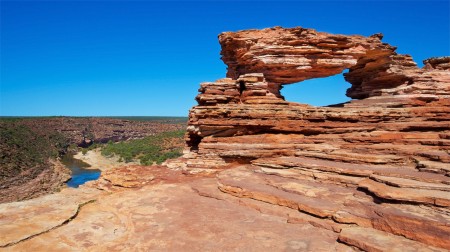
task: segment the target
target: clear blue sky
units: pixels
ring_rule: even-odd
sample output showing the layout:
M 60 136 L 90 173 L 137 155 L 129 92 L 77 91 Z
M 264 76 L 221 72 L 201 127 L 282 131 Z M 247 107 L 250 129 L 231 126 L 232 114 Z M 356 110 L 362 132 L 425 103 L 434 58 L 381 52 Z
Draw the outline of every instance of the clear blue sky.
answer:
M 53 115 L 91 116 L 125 115 L 162 116 L 187 116 L 189 108 L 196 104 L 195 99 L 200 82 L 216 80 L 225 76 L 226 67 L 219 58 L 220 47 L 216 36 L 221 32 L 277 26 L 290 27 L 300 26 L 333 33 L 369 35 L 380 32 L 384 33 L 384 41 L 398 47 L 398 53 L 410 53 L 420 66 L 423 59 L 433 56 L 450 55 L 450 10 L 449 1 L 295 1 L 282 2 L 234 1 L 165 2 L 145 1 L 61 1 L 5 1 L 1 0 L 1 62 L 0 115 L 42 116 Z M 322 105 L 345 101 L 345 91 L 348 86 L 340 75 L 331 78 L 307 81 L 289 86 L 282 90 L 287 100 Z

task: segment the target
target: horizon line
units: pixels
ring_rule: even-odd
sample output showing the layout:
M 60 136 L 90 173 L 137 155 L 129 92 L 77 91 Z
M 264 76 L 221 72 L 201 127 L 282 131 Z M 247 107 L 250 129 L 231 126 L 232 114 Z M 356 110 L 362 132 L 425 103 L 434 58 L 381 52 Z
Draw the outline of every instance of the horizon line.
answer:
M 0 118 L 9 117 L 185 117 L 187 118 L 189 116 L 177 116 L 169 115 L 165 116 L 157 115 L 159 116 L 140 115 L 107 115 L 109 116 L 103 115 L 24 115 L 0 115 Z

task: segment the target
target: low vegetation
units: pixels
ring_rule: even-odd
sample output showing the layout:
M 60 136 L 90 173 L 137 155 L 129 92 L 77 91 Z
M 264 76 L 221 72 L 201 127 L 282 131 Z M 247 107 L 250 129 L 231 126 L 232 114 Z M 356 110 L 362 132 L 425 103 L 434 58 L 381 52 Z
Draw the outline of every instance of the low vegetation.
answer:
M 15 177 L 20 174 L 32 178 L 38 174 L 43 169 L 48 166 L 47 161 L 51 158 L 56 158 L 64 153 L 67 149 L 69 145 L 68 139 L 58 132 L 50 131 L 38 131 L 26 125 L 21 124 L 21 121 L 9 120 L 0 120 L 0 182 L 7 187 L 6 181 Z
M 184 144 L 183 139 L 184 131 L 180 130 L 181 131 L 174 131 L 161 133 L 153 136 L 149 136 L 141 139 L 135 139 L 123 142 L 114 143 L 110 142 L 100 147 L 102 155 L 109 157 L 114 156 L 119 157 L 119 161 L 129 162 L 134 161 L 138 161 L 143 165 L 161 164 L 163 162 L 168 159 L 178 157 L 182 155 L 182 149 Z

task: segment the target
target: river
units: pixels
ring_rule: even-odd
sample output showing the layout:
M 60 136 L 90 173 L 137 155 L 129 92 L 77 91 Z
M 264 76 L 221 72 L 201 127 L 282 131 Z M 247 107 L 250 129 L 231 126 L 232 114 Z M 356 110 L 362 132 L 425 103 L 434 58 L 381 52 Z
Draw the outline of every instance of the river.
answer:
M 80 160 L 76 159 L 71 155 L 67 155 L 62 158 L 62 163 L 71 170 L 72 174 L 72 175 L 71 179 L 67 182 L 67 186 L 75 188 L 77 188 L 81 185 L 87 182 L 87 181 L 96 180 L 100 177 L 101 171 L 98 169 L 90 169 L 88 164 Z

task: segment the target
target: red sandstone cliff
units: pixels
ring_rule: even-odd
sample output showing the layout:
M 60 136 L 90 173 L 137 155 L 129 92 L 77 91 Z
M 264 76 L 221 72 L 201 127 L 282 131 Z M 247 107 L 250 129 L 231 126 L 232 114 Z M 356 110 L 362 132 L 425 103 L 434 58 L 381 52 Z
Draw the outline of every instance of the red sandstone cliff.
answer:
M 302 28 L 286 29 L 279 28 L 226 33 L 220 36 L 225 61 L 229 67 L 228 78 L 201 84 L 197 100 L 199 104 L 190 111 L 186 156 L 165 164 L 178 171 L 170 170 L 163 166 L 127 166 L 103 172 L 100 179 L 73 190 L 69 190 L 28 201 L 0 205 L 0 245 L 8 251 L 46 251 L 51 243 L 54 250 L 93 251 L 155 250 L 162 251 L 439 251 L 448 251 L 450 234 L 449 125 L 449 57 L 426 60 L 424 69 L 417 68 L 409 56 L 397 55 L 393 47 L 380 43 L 381 34 L 370 37 L 333 35 Z M 363 99 L 333 107 L 316 107 L 284 101 L 279 92 L 281 85 L 317 76 L 325 76 L 341 72 L 346 68 L 350 69 L 346 77 L 351 83 L 350 96 Z
M 376 246 L 367 242 L 375 236 L 396 239 L 392 234 L 433 246 L 450 249 L 450 138 L 450 57 L 434 58 L 424 61 L 425 67 L 420 69 L 409 55 L 396 54 L 395 47 L 381 42 L 382 34 L 377 34 L 370 37 L 335 35 L 304 28 L 275 28 L 222 33 L 218 36 L 222 47 L 222 59 L 228 67 L 227 78 L 212 82 L 202 83 L 197 97 L 198 105 L 191 109 L 186 137 L 188 147 L 186 173 L 218 172 L 219 189 L 234 196 L 254 199 L 306 213 L 312 222 L 339 233 L 339 241 L 365 250 L 376 250 Z M 337 107 L 318 107 L 288 102 L 279 93 L 283 85 L 313 78 L 331 76 L 339 73 L 348 68 L 345 78 L 351 85 L 346 94 L 355 100 Z M 356 227 L 363 227 L 365 234 L 358 238 Z

